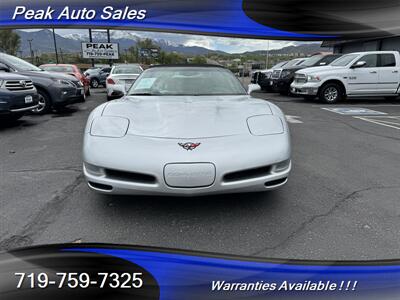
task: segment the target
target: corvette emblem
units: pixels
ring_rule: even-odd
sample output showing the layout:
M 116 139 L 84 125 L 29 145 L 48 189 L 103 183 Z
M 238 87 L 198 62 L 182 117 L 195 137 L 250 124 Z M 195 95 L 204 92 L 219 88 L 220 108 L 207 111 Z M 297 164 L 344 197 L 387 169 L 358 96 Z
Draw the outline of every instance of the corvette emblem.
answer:
M 178 145 L 182 147 L 184 149 L 188 151 L 190 150 L 191 151 L 197 148 L 201 143 L 197 143 L 187 142 L 185 143 L 178 143 Z

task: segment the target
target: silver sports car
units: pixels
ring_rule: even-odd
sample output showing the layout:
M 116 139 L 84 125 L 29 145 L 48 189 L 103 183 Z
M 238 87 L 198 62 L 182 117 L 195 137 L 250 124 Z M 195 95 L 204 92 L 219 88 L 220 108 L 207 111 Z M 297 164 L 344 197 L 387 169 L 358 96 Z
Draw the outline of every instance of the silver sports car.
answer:
M 250 84 L 248 93 L 235 76 L 227 69 L 216 66 L 158 66 L 152 67 L 143 72 L 123 98 L 102 104 L 92 111 L 88 119 L 84 137 L 83 154 L 84 163 L 83 170 L 89 187 L 96 191 L 111 194 L 172 195 L 204 195 L 222 193 L 250 192 L 270 190 L 285 185 L 291 168 L 289 130 L 283 113 L 277 106 L 264 100 L 253 98 L 248 94 L 255 88 Z

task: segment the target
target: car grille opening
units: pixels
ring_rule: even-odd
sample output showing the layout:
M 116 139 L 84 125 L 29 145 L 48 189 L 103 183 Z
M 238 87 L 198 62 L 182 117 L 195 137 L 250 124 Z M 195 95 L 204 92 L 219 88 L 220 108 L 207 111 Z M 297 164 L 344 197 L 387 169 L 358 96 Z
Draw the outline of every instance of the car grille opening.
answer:
M 5 87 L 7 90 L 14 91 L 31 90 L 34 88 L 33 83 L 31 80 L 9 80 L 5 82 Z
M 295 83 L 306 83 L 307 81 L 307 79 L 305 75 L 303 74 L 296 74 L 294 79 Z
M 153 184 L 157 182 L 155 176 L 150 175 L 141 173 L 131 172 L 122 171 L 110 169 L 104 169 L 107 178 L 118 180 L 133 182 L 149 184 Z
M 277 185 L 282 184 L 287 180 L 287 177 L 283 178 L 267 182 L 264 183 L 265 187 L 272 187 Z
M 88 184 L 93 188 L 106 191 L 110 191 L 114 188 L 112 186 L 98 183 L 93 182 L 89 181 Z
M 243 170 L 234 172 L 228 173 L 224 175 L 223 180 L 225 182 L 231 182 L 252 179 L 269 175 L 271 171 L 271 166 L 265 166 L 261 167 L 250 169 Z
M 272 74 L 271 78 L 274 79 L 278 79 L 280 78 L 281 70 L 274 70 L 272 73 Z

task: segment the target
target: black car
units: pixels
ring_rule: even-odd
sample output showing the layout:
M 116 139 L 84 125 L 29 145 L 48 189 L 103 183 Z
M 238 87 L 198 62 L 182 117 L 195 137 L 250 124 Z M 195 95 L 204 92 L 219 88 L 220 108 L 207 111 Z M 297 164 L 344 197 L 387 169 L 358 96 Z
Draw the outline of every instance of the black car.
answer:
M 73 76 L 59 73 L 45 71 L 17 57 L 3 53 L 0 53 L 0 59 L 1 69 L 7 72 L 16 72 L 21 75 L 27 76 L 32 80 L 33 84 L 37 90 L 39 97 L 38 107 L 32 111 L 33 113 L 42 114 L 49 112 L 52 108 L 59 109 L 73 103 L 80 102 L 84 91 L 82 83 Z
M 21 118 L 24 114 L 38 107 L 38 94 L 30 78 L 13 73 L 7 73 L 0 69 L 0 120 L 16 120 Z
M 273 81 L 273 90 L 283 95 L 290 95 L 290 86 L 294 79 L 295 72 L 302 69 L 312 67 L 329 65 L 332 62 L 341 56 L 341 54 L 329 54 L 327 55 L 315 55 L 305 60 L 300 64 L 295 66 L 283 67 L 279 77 Z
M 251 83 L 258 84 L 260 85 L 262 91 L 271 91 L 272 89 L 270 82 L 271 75 L 274 70 L 278 68 L 282 68 L 284 65 L 288 63 L 288 61 L 282 61 L 275 65 L 269 69 L 254 72 L 252 76 Z

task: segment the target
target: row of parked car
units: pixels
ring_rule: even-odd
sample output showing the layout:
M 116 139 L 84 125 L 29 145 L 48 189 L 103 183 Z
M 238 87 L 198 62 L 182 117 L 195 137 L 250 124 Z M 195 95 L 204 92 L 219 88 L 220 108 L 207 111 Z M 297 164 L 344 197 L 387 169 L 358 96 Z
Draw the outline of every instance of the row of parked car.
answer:
M 339 54 L 322 54 L 316 55 L 306 58 L 299 58 L 288 61 L 281 62 L 270 69 L 254 72 L 252 76 L 252 83 L 256 83 L 260 85 L 263 90 L 269 92 L 278 92 L 283 95 L 294 95 L 301 96 L 309 100 L 317 98 L 326 103 L 335 103 L 348 97 L 363 97 L 376 96 L 394 99 L 398 97 L 400 93 L 400 55 L 398 51 L 370 51 L 368 52 L 361 52 L 351 53 L 343 55 Z
M 87 95 L 91 95 L 87 80 L 76 67 L 68 65 L 45 65 L 41 68 L 14 56 L 3 53 L 0 53 L 0 118 L 3 119 L 15 120 L 20 118 L 28 112 L 35 114 L 44 114 L 54 109 L 58 110 L 70 104 L 85 101 Z
M 0 120 L 17 120 L 27 113 L 40 114 L 44 114 L 54 110 L 58 110 L 70 104 L 84 102 L 91 92 L 90 88 L 96 88 L 102 85 L 107 88 L 107 100 L 121 97 L 143 70 L 139 64 L 129 64 L 117 65 L 113 67 L 93 68 L 88 69 L 83 73 L 76 65 L 68 64 L 45 64 L 38 67 L 24 60 L 14 56 L 3 53 L 0 53 Z

